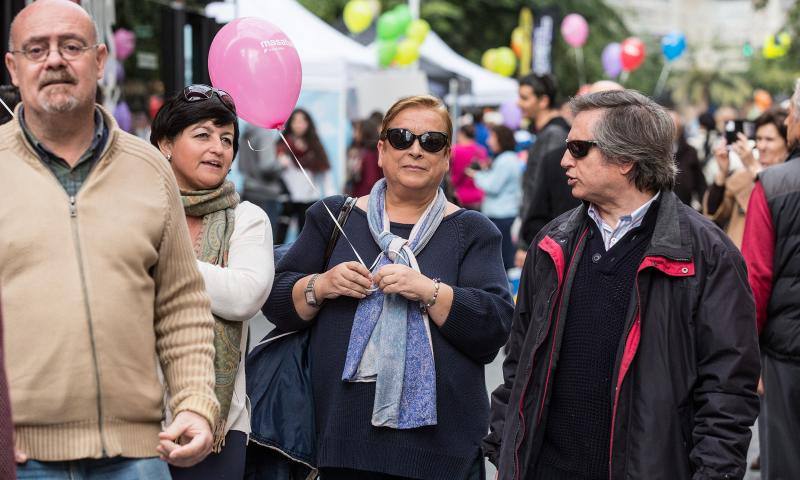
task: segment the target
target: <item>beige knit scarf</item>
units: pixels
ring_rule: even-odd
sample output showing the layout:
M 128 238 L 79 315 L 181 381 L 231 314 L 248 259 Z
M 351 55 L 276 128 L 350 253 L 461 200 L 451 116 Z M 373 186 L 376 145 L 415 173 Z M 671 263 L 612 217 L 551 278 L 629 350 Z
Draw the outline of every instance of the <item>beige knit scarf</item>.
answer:
M 215 190 L 189 191 L 181 191 L 181 199 L 187 216 L 203 217 L 203 226 L 201 234 L 201 240 L 195 253 L 199 261 L 223 267 L 227 267 L 230 241 L 234 228 L 234 210 L 240 200 L 232 182 L 226 181 Z M 213 452 L 219 452 L 224 444 L 225 429 L 235 386 L 235 381 L 241 357 L 240 348 L 243 328 L 241 322 L 229 321 L 214 315 L 215 325 L 214 345 L 215 349 L 214 365 L 215 371 L 215 393 L 220 405 L 220 416 L 213 430 L 214 437 Z

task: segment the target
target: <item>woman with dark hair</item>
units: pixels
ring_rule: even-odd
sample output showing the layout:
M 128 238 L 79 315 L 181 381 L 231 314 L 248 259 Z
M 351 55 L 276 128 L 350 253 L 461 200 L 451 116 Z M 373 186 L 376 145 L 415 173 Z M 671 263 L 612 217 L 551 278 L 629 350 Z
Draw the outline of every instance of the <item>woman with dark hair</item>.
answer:
M 483 367 L 492 361 L 508 335 L 513 307 L 501 258 L 501 236 L 495 227 L 481 214 L 461 208 L 447 201 L 440 185 L 447 172 L 451 153 L 452 124 L 446 107 L 434 96 L 417 96 L 399 100 L 386 112 L 377 149 L 384 177 L 375 184 L 369 195 L 358 199 L 343 227 L 345 235 L 340 236 L 326 263 L 325 251 L 335 225 L 322 203 L 332 212 L 338 212 L 346 201 L 341 195 L 327 198 L 309 208 L 307 225 L 278 265 L 275 286 L 263 313 L 282 331 L 309 329 L 309 358 L 315 410 L 317 465 L 324 480 L 392 480 L 417 479 L 480 480 L 486 475 L 480 442 L 488 429 L 488 401 Z M 368 265 L 377 260 L 372 272 L 356 260 L 346 237 Z
M 298 233 L 303 228 L 306 210 L 321 197 L 311 186 L 295 162 L 292 153 L 312 179 L 318 191 L 324 192 L 325 175 L 330 168 L 328 157 L 319 138 L 313 121 L 308 112 L 302 109 L 295 109 L 287 121 L 283 134 L 291 150 L 291 153 L 282 139 L 276 143 L 279 160 L 284 168 L 282 178 L 288 190 L 289 198 L 283 207 L 283 211 L 279 219 L 276 235 L 276 244 L 285 243 L 287 233 L 292 219 L 296 219 L 298 227 Z
M 244 363 L 249 319 L 258 312 L 268 296 L 274 275 L 271 226 L 264 211 L 249 202 L 240 202 L 232 182 L 226 180 L 238 145 L 237 116 L 233 100 L 226 92 L 204 85 L 191 85 L 167 101 L 158 112 L 153 122 L 150 140 L 164 155 L 170 163 L 178 184 L 199 269 L 204 279 L 215 321 L 214 335 L 216 384 L 215 393 L 220 404 L 220 419 L 214 427 L 214 451 L 202 462 L 190 468 L 170 467 L 173 479 L 207 479 L 242 478 L 244 474 L 245 452 L 250 425 L 246 396 Z M 167 456 L 173 445 L 163 440 L 158 451 Z
M 515 152 L 516 144 L 513 131 L 502 125 L 492 125 L 487 143 L 495 156 L 490 167 L 485 170 L 466 169 L 466 174 L 474 179 L 476 186 L 484 192 L 484 197 L 481 210 L 498 228 L 503 236 L 502 245 L 503 260 L 505 268 L 509 269 L 514 267 L 515 248 L 511 238 L 511 226 L 519 213 L 522 197 L 521 185 L 522 173 L 521 164 Z
M 465 174 L 466 168 L 483 168 L 488 158 L 487 150 L 477 143 L 475 137 L 475 127 L 471 125 L 464 125 L 458 130 L 456 142 L 452 149 L 452 162 L 450 172 L 450 176 L 457 200 L 462 207 L 479 211 L 483 197 L 483 193 L 475 184 L 472 178 Z
M 714 152 L 719 169 L 714 178 L 714 182 L 707 190 L 703 201 L 704 214 L 725 230 L 728 235 L 737 247 L 741 248 L 746 214 L 750 196 L 754 187 L 757 174 L 764 168 L 784 162 L 790 154 L 787 138 L 787 128 L 784 123 L 787 114 L 784 110 L 774 109 L 764 113 L 754 120 L 755 126 L 757 160 L 746 136 L 740 133 L 737 141 L 729 147 L 724 139 Z M 730 147 L 741 159 L 744 168 L 729 173 L 730 161 L 728 154 Z
M 371 119 L 360 122 L 360 140 L 358 144 L 353 146 L 350 153 L 348 165 L 350 179 L 350 186 L 349 191 L 350 195 L 358 197 L 368 195 L 375 183 L 384 176 L 378 164 L 377 144 L 379 139 L 380 124 Z

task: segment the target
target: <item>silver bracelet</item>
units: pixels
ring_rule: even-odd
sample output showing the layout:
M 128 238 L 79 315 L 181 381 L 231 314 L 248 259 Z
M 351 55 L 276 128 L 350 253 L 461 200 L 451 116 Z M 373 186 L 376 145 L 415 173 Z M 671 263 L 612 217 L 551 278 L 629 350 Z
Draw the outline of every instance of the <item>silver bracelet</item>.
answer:
M 423 308 L 427 310 L 428 309 L 435 305 L 436 302 L 438 297 L 439 292 L 440 282 L 441 281 L 439 278 L 435 278 L 431 280 L 434 282 L 434 293 L 432 298 L 428 303 L 424 304 Z

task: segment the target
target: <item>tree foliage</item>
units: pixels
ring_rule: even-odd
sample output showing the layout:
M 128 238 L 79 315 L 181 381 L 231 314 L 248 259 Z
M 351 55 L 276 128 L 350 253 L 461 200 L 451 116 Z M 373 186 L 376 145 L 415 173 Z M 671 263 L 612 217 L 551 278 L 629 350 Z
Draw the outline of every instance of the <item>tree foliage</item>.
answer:
M 800 78 L 800 2 L 794 2 L 787 14 L 784 29 L 792 36 L 792 44 L 786 56 L 778 59 L 767 59 L 763 57 L 759 49 L 755 51 L 746 76 L 754 88 L 762 88 L 779 97 L 788 97 L 793 93 L 795 79 Z M 763 32 L 767 34 L 779 32 Z
M 601 62 L 602 49 L 609 43 L 621 41 L 629 36 L 630 32 L 618 12 L 601 0 L 539 0 L 535 2 L 520 0 L 422 0 L 420 16 L 429 22 L 433 30 L 447 42 L 455 51 L 476 63 L 480 63 L 481 56 L 486 49 L 509 45 L 512 30 L 518 25 L 520 9 L 526 6 L 532 8 L 534 15 L 543 10 L 550 10 L 557 16 L 555 26 L 555 41 L 553 45 L 552 60 L 555 74 L 559 81 L 561 91 L 564 96 L 571 96 L 578 90 L 579 82 L 575 52 L 563 40 L 559 31 L 560 21 L 567 13 L 579 13 L 587 19 L 591 30 L 587 43 L 583 48 L 586 82 L 592 82 L 605 78 Z M 652 94 L 663 63 L 657 38 L 641 38 L 646 43 L 648 55 L 643 65 L 631 74 L 625 86 Z M 331 24 L 339 23 L 347 0 L 300 0 L 301 4 Z M 381 4 L 384 11 L 404 2 L 400 0 L 383 0 Z

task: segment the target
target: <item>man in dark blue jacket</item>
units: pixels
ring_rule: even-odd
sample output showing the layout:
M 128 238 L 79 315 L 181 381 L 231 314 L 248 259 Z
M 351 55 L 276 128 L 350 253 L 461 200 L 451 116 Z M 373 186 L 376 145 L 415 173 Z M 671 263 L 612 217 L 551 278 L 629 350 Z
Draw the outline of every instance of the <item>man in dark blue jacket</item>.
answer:
M 753 300 L 742 255 L 720 229 L 681 202 L 674 193 L 673 122 L 663 109 L 645 96 L 631 90 L 594 93 L 571 100 L 575 116 L 562 162 L 573 195 L 584 203 L 551 222 L 536 236 L 527 255 L 504 370 L 504 383 L 492 395 L 491 431 L 484 443 L 485 453 L 498 468 L 500 480 L 694 479 L 743 478 L 751 426 L 759 410 L 755 389 L 760 369 Z

